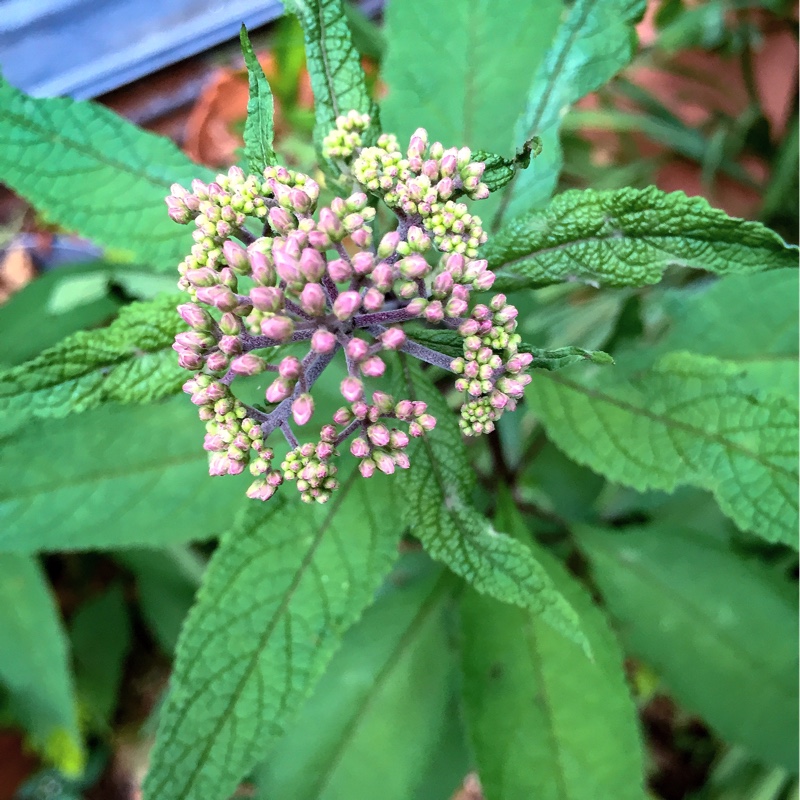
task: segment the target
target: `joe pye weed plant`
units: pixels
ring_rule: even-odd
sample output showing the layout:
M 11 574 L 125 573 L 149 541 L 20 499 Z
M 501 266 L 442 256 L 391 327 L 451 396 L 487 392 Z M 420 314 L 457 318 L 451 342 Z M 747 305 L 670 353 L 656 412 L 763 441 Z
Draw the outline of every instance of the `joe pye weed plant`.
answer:
M 533 3 L 391 0 L 386 12 L 381 108 L 367 91 L 341 0 L 286 0 L 302 24 L 315 102 L 317 165 L 304 170 L 282 164 L 273 147 L 273 97 L 244 30 L 241 41 L 251 81 L 243 162 L 218 175 L 190 162 L 171 143 L 137 129 L 101 106 L 62 99 L 34 99 L 0 82 L 1 178 L 51 220 L 107 246 L 107 260 L 53 277 L 34 307 L 24 292 L 0 311 L 0 324 L 10 330 L 0 375 L 0 592 L 16 615 L 0 612 L 0 675 L 12 714 L 41 753 L 66 774 L 81 775 L 88 732 L 76 636 L 68 639 L 36 554 L 106 548 L 136 578 L 145 620 L 176 657 L 143 787 L 144 800 L 225 800 L 247 779 L 263 798 L 447 798 L 473 769 L 488 799 L 622 800 L 646 797 L 646 766 L 637 714 L 645 674 L 711 727 L 722 751 L 733 746 L 786 784 L 797 771 L 795 554 L 797 521 L 797 251 L 760 223 L 731 218 L 701 198 L 647 188 L 556 190 L 562 159 L 558 133 L 565 110 L 630 62 L 643 3 L 614 0 Z M 176 643 L 167 631 L 152 559 L 197 556 L 186 544 L 218 539 Z M 112 283 L 129 299 L 112 318 L 93 309 Z M 115 661 L 111 646 L 104 675 L 118 688 L 124 647 Z M 53 312 L 53 281 L 64 307 Z

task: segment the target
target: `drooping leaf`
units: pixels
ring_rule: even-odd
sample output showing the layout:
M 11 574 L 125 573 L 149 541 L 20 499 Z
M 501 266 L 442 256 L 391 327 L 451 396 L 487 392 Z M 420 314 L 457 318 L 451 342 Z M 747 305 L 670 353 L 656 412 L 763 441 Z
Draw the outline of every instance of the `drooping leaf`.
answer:
M 264 504 L 252 502 L 212 557 L 195 605 L 181 633 L 169 697 L 161 713 L 156 744 L 144 788 L 145 800 L 225 800 L 278 736 L 319 679 L 345 631 L 357 620 L 393 564 L 400 528 L 387 482 L 371 480 L 369 485 L 354 472 L 327 505 L 304 505 L 282 495 Z
M 622 531 L 581 526 L 574 528 L 578 541 L 591 563 L 593 574 L 627 648 L 657 672 L 669 690 L 688 710 L 701 715 L 724 739 L 744 746 L 765 763 L 781 765 L 792 772 L 797 772 L 798 735 L 797 692 L 798 617 L 795 586 L 754 559 L 744 559 L 724 543 L 701 531 L 675 525 L 657 525 L 626 528 Z
M 535 557 L 544 564 L 556 587 L 577 611 L 593 654 L 592 661 L 531 612 L 505 605 L 468 589 L 462 601 L 463 692 L 465 712 L 485 797 L 512 800 L 543 798 L 550 800 L 594 800 L 601 797 L 619 800 L 644 800 L 643 757 L 635 707 L 626 683 L 621 650 L 605 618 L 581 585 L 544 548 L 533 546 Z M 507 492 L 501 498 L 496 524 L 528 547 L 532 546 L 531 536 Z
M 76 700 L 69 666 L 67 641 L 57 607 L 46 578 L 38 562 L 31 557 L 12 554 L 0 554 L 0 681 L 8 691 L 11 714 L 22 726 L 38 751 L 67 774 L 76 775 L 82 771 L 85 756 L 78 726 Z
M 545 204 L 555 190 L 562 163 L 559 131 L 564 112 L 582 97 L 599 88 L 631 60 L 636 48 L 635 24 L 645 11 L 645 0 L 578 0 L 570 8 L 527 91 L 527 103 L 523 113 L 516 121 L 515 146 L 535 136 L 540 137 L 542 151 L 529 168 L 516 174 L 503 199 L 494 221 L 494 228 L 512 217 Z
M 342 0 L 284 0 L 284 7 L 298 17 L 304 32 L 308 69 L 314 96 L 316 120 L 314 139 L 319 149 L 323 138 L 335 127 L 336 118 L 352 110 L 369 114 L 371 118 L 370 128 L 365 138 L 368 142 L 376 138 L 380 129 L 377 106 L 367 91 L 359 54 L 353 43 L 350 29 Z
M 547 573 L 528 548 L 513 538 L 496 530 L 490 522 L 473 507 L 471 501 L 475 483 L 474 472 L 467 458 L 454 415 L 442 397 L 421 371 L 407 359 L 402 359 L 397 396 L 415 400 L 424 398 L 430 412 L 437 420 L 436 428 L 409 446 L 411 468 L 394 477 L 403 498 L 402 511 L 411 533 L 420 539 L 429 555 L 447 566 L 481 593 L 534 612 L 567 637 L 586 649 L 587 645 L 576 613 L 554 586 Z
M 416 557 L 403 560 L 374 604 L 345 636 L 343 643 L 311 696 L 255 776 L 263 796 L 296 800 L 331 800 L 335 798 L 405 800 L 412 797 L 445 721 L 453 684 L 455 657 L 444 617 L 455 582 L 453 577 Z
M 525 395 L 552 440 L 573 459 L 614 481 L 642 491 L 655 488 L 668 491 L 685 484 L 711 491 L 722 509 L 737 525 L 766 539 L 796 546 L 797 516 L 797 405 L 781 395 L 754 393 L 736 368 L 712 358 L 678 351 L 663 357 L 652 369 L 626 380 L 603 371 L 594 384 L 559 373 L 536 373 Z
M 144 303 L 135 303 L 123 308 L 115 321 L 105 329 L 76 333 L 27 362 L 0 372 L 0 433 L 8 433 L 33 418 L 59 418 L 91 409 L 106 403 L 149 403 L 178 393 L 188 373 L 178 366 L 172 346 L 175 335 L 187 327 L 175 310 L 180 298 L 171 294 Z
M 110 724 L 116 705 L 126 657 L 131 646 L 131 628 L 122 587 L 117 583 L 101 595 L 88 601 L 77 610 L 70 623 L 70 636 L 77 693 L 93 730 L 104 733 Z
M 240 42 L 248 73 L 249 95 L 244 135 L 245 155 L 250 173 L 258 175 L 262 173 L 265 167 L 275 165 L 276 155 L 273 149 L 274 126 L 273 122 L 274 102 L 270 86 L 262 68 L 253 50 L 245 25 L 242 25 L 240 32 Z
M 26 552 L 138 546 L 161 546 L 182 541 L 206 539 L 224 530 L 243 501 L 247 481 L 208 477 L 207 453 L 202 448 L 203 427 L 194 408 L 183 396 L 155 406 L 107 406 L 67 420 L 38 420 L 10 437 L 0 438 L 0 551 Z
M 720 274 L 747 273 L 797 265 L 797 248 L 786 245 L 778 235 L 759 223 L 729 217 L 699 197 L 688 197 L 681 192 L 665 193 L 653 187 L 641 190 L 630 188 L 609 191 L 571 190 L 558 195 L 546 209 L 529 213 L 511 221 L 488 241 L 483 254 L 492 269 L 524 278 L 516 287 L 541 285 L 568 280 L 580 280 L 612 286 L 640 286 L 658 282 L 667 268 L 672 266 L 706 270 Z
M 193 163 L 169 140 L 141 130 L 104 107 L 90 102 L 77 102 L 67 98 L 38 99 L 27 96 L 0 78 L 0 170 L 4 183 L 28 200 L 53 223 L 88 237 L 142 264 L 164 271 L 174 270 L 193 244 L 190 231 L 169 219 L 164 200 L 174 182 L 188 185 L 194 177 L 210 181 L 214 173 Z
M 538 156 L 541 152 L 541 141 L 537 136 L 523 143 L 524 144 L 512 158 L 506 158 L 500 155 L 483 151 L 474 151 L 472 160 L 484 163 L 485 168 L 481 181 L 486 185 L 490 192 L 496 192 L 505 187 L 513 178 L 517 170 L 527 168 L 530 164 L 532 157 Z

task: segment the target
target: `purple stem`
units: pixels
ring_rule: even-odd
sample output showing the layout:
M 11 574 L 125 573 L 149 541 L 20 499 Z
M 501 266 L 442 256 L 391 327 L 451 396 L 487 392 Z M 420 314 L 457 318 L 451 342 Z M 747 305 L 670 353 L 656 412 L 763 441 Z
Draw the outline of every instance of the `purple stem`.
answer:
M 389 311 L 383 311 L 365 314 L 357 315 L 353 318 L 353 324 L 358 328 L 368 328 L 377 324 L 391 323 L 401 323 L 410 321 L 417 318 L 409 313 L 406 308 Z
M 335 445 L 339 445 L 349 437 L 361 424 L 361 420 L 354 419 L 337 435 Z
M 250 231 L 245 228 L 239 228 L 234 231 L 234 235 L 236 235 L 245 245 L 249 245 L 255 242 L 256 238 Z
M 257 349 L 278 346 L 288 342 L 280 341 L 264 336 L 258 336 L 250 334 L 246 332 L 242 332 L 240 336 L 242 343 L 243 352 L 248 352 Z M 288 341 L 289 342 L 295 342 L 308 340 L 312 337 L 317 326 L 310 326 L 296 329 Z
M 452 357 L 412 341 L 408 339 L 400 349 L 400 351 L 405 352 L 422 361 L 446 370 L 452 373 L 451 363 L 454 359 Z M 386 330 L 383 326 L 375 325 L 367 329 L 376 337 Z
M 288 422 L 289 421 L 285 421 L 280 424 L 280 429 L 284 436 L 286 440 L 292 448 L 297 448 L 299 444 L 297 439 Z

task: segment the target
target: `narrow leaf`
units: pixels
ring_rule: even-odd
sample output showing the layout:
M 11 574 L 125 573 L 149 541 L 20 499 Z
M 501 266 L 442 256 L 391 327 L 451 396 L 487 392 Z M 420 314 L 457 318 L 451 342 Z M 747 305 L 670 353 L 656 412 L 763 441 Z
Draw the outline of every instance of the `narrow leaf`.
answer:
M 8 433 L 32 418 L 60 418 L 94 408 L 105 403 L 149 403 L 178 393 L 188 373 L 178 366 L 175 354 L 171 348 L 175 335 L 186 328 L 175 309 L 181 299 L 171 294 L 145 303 L 134 303 L 122 309 L 117 319 L 105 329 L 75 333 L 30 361 L 0 372 L 0 433 Z
M 797 517 L 797 406 L 785 397 L 768 393 L 754 394 L 737 369 L 712 358 L 681 352 L 665 356 L 650 370 L 627 380 L 603 372 L 595 385 L 582 382 L 559 373 L 535 375 L 526 396 L 553 441 L 575 461 L 588 466 L 610 479 L 641 491 L 654 488 L 668 491 L 685 484 L 711 491 L 723 512 L 740 527 L 771 541 L 779 541 L 796 547 Z
M 668 266 L 701 269 L 721 274 L 754 272 L 797 265 L 797 248 L 786 245 L 776 233 L 758 223 L 730 217 L 698 197 L 688 197 L 681 192 L 665 193 L 653 187 L 642 190 L 628 188 L 610 191 L 572 190 L 558 195 L 546 209 L 529 213 L 512 221 L 491 238 L 483 252 L 491 268 L 526 279 L 515 288 L 575 280 L 614 286 L 639 286 L 659 282 Z
M 339 644 L 342 634 L 358 619 L 393 563 L 400 531 L 387 481 L 371 480 L 368 486 L 355 471 L 327 506 L 308 506 L 282 499 L 250 505 L 213 555 L 196 603 L 182 631 L 168 700 L 161 714 L 158 735 L 144 789 L 145 800 L 225 800 L 273 743 L 316 683 Z
M 467 458 L 454 415 L 436 389 L 416 366 L 404 358 L 402 362 L 401 396 L 414 400 L 424 399 L 437 422 L 436 430 L 423 436 L 408 448 L 411 468 L 394 477 L 404 500 L 402 507 L 404 517 L 413 534 L 418 537 L 431 557 L 443 563 L 483 594 L 534 612 L 571 640 L 588 648 L 576 613 L 553 585 L 547 573 L 529 549 L 511 537 L 496 530 L 487 519 L 472 507 L 471 498 L 475 483 L 474 472 Z
M 483 151 L 477 151 L 473 153 L 473 161 L 484 162 L 485 170 L 481 179 L 487 186 L 490 192 L 498 191 L 507 185 L 513 178 L 517 170 L 527 168 L 530 164 L 532 157 L 538 156 L 541 152 L 541 141 L 537 136 L 525 142 L 513 158 L 506 158 L 500 155 Z
M 183 396 L 155 406 L 104 407 L 65 421 L 44 419 L 7 438 L 0 438 L 0 551 L 27 552 L 137 546 L 161 546 L 178 542 L 210 538 L 225 529 L 244 499 L 245 482 L 235 479 L 209 478 L 207 454 L 202 447 L 203 425 L 197 418 L 195 409 Z
M 682 705 L 701 716 L 729 742 L 745 746 L 764 763 L 780 765 L 792 772 L 797 772 L 798 734 L 798 618 L 795 585 L 755 560 L 737 555 L 726 543 L 700 531 L 678 526 L 625 527 L 624 531 L 579 526 L 574 529 L 580 545 L 590 561 L 594 578 L 629 650 L 655 670 Z
M 0 554 L 0 681 L 8 691 L 11 714 L 25 729 L 35 747 L 67 774 L 76 775 L 83 771 L 84 755 L 77 719 L 77 705 L 69 667 L 67 643 L 60 616 L 45 575 L 35 559 L 20 555 Z
M 64 98 L 35 99 L 22 93 L 0 78 L 0 171 L 6 184 L 33 204 L 54 223 L 128 255 L 129 259 L 166 271 L 174 270 L 192 246 L 191 231 L 170 221 L 163 201 L 174 181 L 188 185 L 194 177 L 211 180 L 214 173 L 193 163 L 169 140 L 143 131 L 101 105 Z
M 529 169 L 518 173 L 507 190 L 494 221 L 495 228 L 507 219 L 545 204 L 555 190 L 562 163 L 559 130 L 565 111 L 582 97 L 601 87 L 632 59 L 636 45 L 634 26 L 644 12 L 646 0 L 576 0 L 562 23 L 528 90 L 526 108 L 517 121 L 516 146 L 534 136 L 540 137 L 542 152 Z
M 252 47 L 245 25 L 242 25 L 240 32 L 241 47 L 248 73 L 249 95 L 244 135 L 245 155 L 250 173 L 258 175 L 263 173 L 265 167 L 274 165 L 277 159 L 273 149 L 274 127 L 273 122 L 274 102 L 270 86 Z
M 464 706 L 482 785 L 487 797 L 511 800 L 546 797 L 550 800 L 594 800 L 599 797 L 620 800 L 644 800 L 643 775 L 643 750 L 637 723 L 636 709 L 627 687 L 621 650 L 603 615 L 580 584 L 543 548 L 532 546 L 536 559 L 544 564 L 555 585 L 577 611 L 594 657 L 590 660 L 533 614 L 468 590 L 462 602 L 463 682 Z M 506 492 L 495 523 L 531 548 L 533 539 Z

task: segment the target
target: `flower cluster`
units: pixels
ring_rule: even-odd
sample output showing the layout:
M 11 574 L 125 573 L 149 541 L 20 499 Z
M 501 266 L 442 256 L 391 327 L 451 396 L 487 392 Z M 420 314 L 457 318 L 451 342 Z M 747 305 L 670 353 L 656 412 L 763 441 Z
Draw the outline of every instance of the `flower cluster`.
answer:
M 528 379 L 529 355 L 519 353 L 514 309 L 501 294 L 470 309 L 470 292 L 489 290 L 495 276 L 476 255 L 486 236 L 480 220 L 460 198 L 486 198 L 482 163 L 472 161 L 469 149 L 446 149 L 418 129 L 404 154 L 393 135 L 381 135 L 374 146 L 364 146 L 369 117 L 350 111 L 324 140 L 323 153 L 354 181 L 354 192 L 318 209 L 320 186 L 308 176 L 282 167 L 268 167 L 257 177 L 235 167 L 209 184 L 194 180 L 190 191 L 176 184 L 167 200 L 170 217 L 181 224 L 194 223 L 194 246 L 179 267 L 179 286 L 190 298 L 177 309 L 191 330 L 178 335 L 174 344 L 181 366 L 196 373 L 184 386 L 206 424 L 211 474 L 239 474 L 248 466 L 254 480 L 247 495 L 266 501 L 284 480 L 294 481 L 305 501 L 325 502 L 337 486 L 335 459 L 338 447 L 347 439 L 363 476 L 408 467 L 407 442 L 436 425 L 423 403 L 372 391 L 372 404 L 365 400 L 368 383 L 384 375 L 386 353 L 399 350 L 457 374 L 456 388 L 467 395 L 461 413 L 462 432 L 471 435 L 491 431 L 502 411 L 513 409 Z M 347 372 L 339 388 L 346 404 L 320 429 L 318 441 L 299 443 L 294 428 L 308 425 L 315 413 L 312 385 L 341 350 Z M 408 339 L 400 325 L 415 320 L 451 328 L 462 336 L 464 356 L 454 359 Z M 230 387 L 236 378 L 269 373 L 262 409 L 239 401 Z M 398 217 L 397 228 L 377 238 L 373 230 L 376 200 L 382 200 Z M 264 442 L 279 428 L 292 448 L 278 469 L 273 466 L 274 455 Z M 305 355 L 283 346 L 306 342 Z

